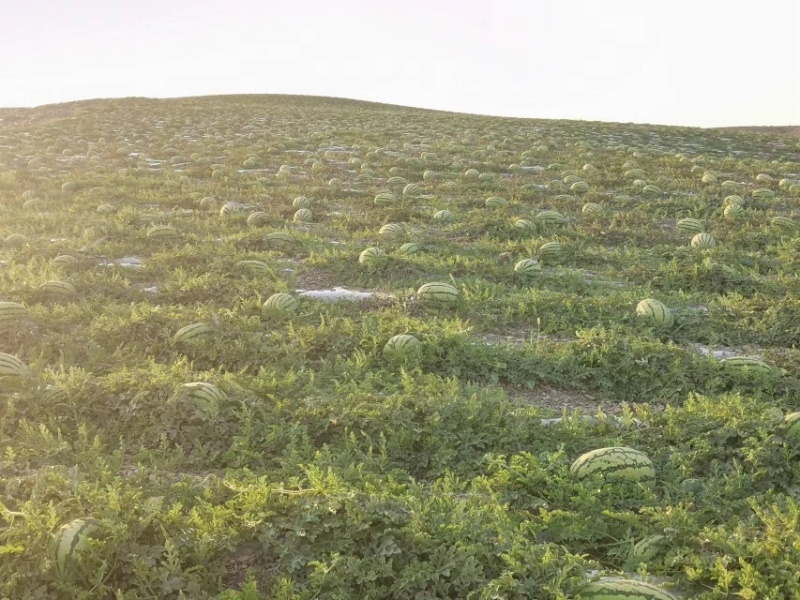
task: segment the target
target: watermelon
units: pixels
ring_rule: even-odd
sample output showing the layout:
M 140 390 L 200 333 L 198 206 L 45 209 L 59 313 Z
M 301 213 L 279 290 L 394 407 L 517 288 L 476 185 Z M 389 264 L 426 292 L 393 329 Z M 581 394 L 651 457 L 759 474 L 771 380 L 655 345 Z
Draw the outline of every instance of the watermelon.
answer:
M 173 339 L 176 342 L 184 342 L 209 337 L 213 335 L 214 331 L 212 327 L 206 323 L 199 322 L 188 325 L 180 329 L 174 334 Z
M 404 188 L 402 192 L 403 196 L 410 197 L 419 197 L 422 193 L 422 189 L 420 185 L 415 183 L 408 183 Z
M 798 226 L 797 222 L 787 217 L 777 216 L 772 219 L 771 222 L 772 225 L 781 229 L 788 230 L 795 230 Z
M 6 353 L 0 353 L 0 376 L 14 376 L 23 377 L 28 375 L 29 373 L 28 367 L 17 357 Z
M 639 581 L 619 578 L 603 578 L 589 584 L 580 591 L 580 597 L 585 600 L 677 600 L 674 596 L 654 585 Z
M 249 215 L 247 219 L 247 224 L 253 227 L 257 227 L 266 225 L 270 219 L 269 214 L 263 211 L 257 211 Z
M 281 248 L 290 247 L 298 243 L 298 239 L 288 231 L 276 231 L 270 233 L 265 236 L 264 241 L 270 246 Z
M 147 231 L 146 236 L 147 238 L 168 240 L 178 238 L 178 232 L 175 227 L 167 225 L 157 225 Z
M 382 249 L 375 247 L 370 247 L 361 252 L 359 256 L 359 263 L 372 270 L 385 266 L 388 262 L 388 257 Z
M 67 254 L 63 255 L 59 255 L 54 258 L 50 262 L 50 264 L 55 267 L 67 268 L 67 269 L 75 267 L 78 265 L 78 259 L 74 256 Z
M 552 225 L 563 224 L 566 220 L 564 216 L 557 211 L 551 210 L 544 210 L 535 215 L 535 221 L 540 224 L 545 225 Z
M 220 216 L 224 217 L 229 216 L 238 212 L 242 209 L 242 205 L 236 202 L 231 201 L 224 203 L 220 210 Z
M 528 230 L 534 230 L 535 226 L 533 222 L 527 219 L 518 219 L 514 224 L 515 229 Z
M 313 213 L 308 209 L 303 208 L 296 211 L 293 216 L 293 221 L 298 222 L 311 222 L 313 218 Z
M 50 550 L 50 554 L 56 574 L 63 579 L 68 578 L 72 573 L 75 563 L 79 556 L 85 549 L 87 540 L 99 532 L 100 528 L 98 522 L 92 519 L 76 519 L 61 526 L 55 533 Z
M 306 208 L 310 208 L 312 203 L 311 199 L 303 195 L 294 198 L 292 204 L 293 207 L 297 209 Z
M 636 481 L 648 486 L 652 485 L 655 480 L 655 470 L 651 461 L 644 453 L 628 447 L 605 447 L 585 453 L 575 460 L 570 469 L 570 473 L 578 479 L 583 479 L 591 475 L 598 474 L 602 476 L 607 480 L 625 480 Z
M 784 423 L 786 427 L 786 435 L 795 438 L 800 439 L 800 411 L 787 414 L 784 418 Z
M 400 363 L 410 360 L 419 356 L 421 349 L 421 343 L 415 336 L 408 334 L 402 334 L 394 336 L 388 340 L 383 349 L 383 355 L 389 362 Z
M 703 233 L 705 228 L 703 224 L 699 219 L 691 218 L 680 219 L 677 223 L 677 228 L 683 231 L 691 232 L 696 234 Z
M 408 242 L 399 247 L 396 253 L 401 256 L 411 256 L 418 253 L 422 250 L 419 244 L 412 242 Z
M 100 205 L 96 208 L 96 212 L 102 214 L 111 214 L 117 211 L 113 205 L 106 203 Z
M 558 242 L 553 241 L 551 242 L 547 242 L 538 248 L 537 252 L 540 258 L 544 262 L 554 262 L 560 257 L 563 251 L 563 246 Z
M 603 212 L 601 205 L 593 202 L 587 202 L 582 208 L 582 213 L 587 214 L 599 214 Z
M 76 289 L 70 282 L 52 280 L 54 281 L 47 281 L 40 285 L 38 289 L 43 298 L 47 300 L 54 300 L 67 299 L 78 294 Z
M 657 186 L 652 184 L 649 184 L 642 187 L 642 193 L 648 195 L 653 196 L 660 195 L 664 192 Z
M 4 241 L 4 245 L 11 247 L 17 247 L 21 246 L 27 242 L 27 237 L 22 234 L 17 233 L 13 233 L 6 237 Z
M 376 195 L 374 199 L 374 204 L 377 206 L 389 206 L 393 205 L 397 203 L 397 198 L 392 192 L 388 191 L 384 191 Z
M 541 266 L 535 259 L 522 259 L 515 264 L 514 271 L 527 278 L 533 277 L 541 271 Z
M 378 233 L 382 235 L 392 236 L 401 234 L 405 231 L 402 225 L 395 223 L 390 223 L 381 227 Z
M 266 263 L 256 260 L 241 260 L 236 263 L 236 267 L 241 270 L 255 274 L 272 274 L 272 269 Z
M 632 558 L 636 563 L 648 562 L 652 560 L 658 553 L 661 549 L 663 541 L 666 539 L 664 535 L 659 534 L 655 534 L 644 538 L 634 545 L 632 551 Z
M 292 294 L 286 293 L 276 293 L 271 296 L 264 302 L 263 309 L 268 312 L 277 313 L 286 313 L 296 311 L 299 305 L 298 301 Z
M 217 416 L 219 412 L 220 405 L 227 399 L 227 395 L 213 384 L 206 382 L 191 382 L 182 385 L 180 389 L 181 396 L 187 400 L 194 408 L 199 416 L 205 419 L 213 418 Z
M 508 207 L 508 201 L 503 198 L 494 196 L 486 199 L 485 203 L 485 207 L 494 209 Z
M 42 394 L 42 399 L 51 404 L 62 402 L 68 399 L 68 393 L 63 387 L 48 385 Z
M 418 289 L 417 294 L 420 301 L 427 304 L 440 305 L 452 304 L 458 301 L 459 294 L 456 288 L 449 283 L 433 282 L 424 284 Z
M 744 200 L 741 196 L 737 195 L 730 195 L 725 198 L 723 202 L 723 206 L 727 207 L 733 204 L 736 204 L 740 206 L 744 206 Z
M 754 190 L 751 194 L 753 198 L 764 200 L 773 199 L 776 193 L 767 188 L 761 188 Z
M 732 203 L 725 207 L 723 213 L 724 218 L 731 220 L 735 219 L 740 216 L 744 214 L 745 210 L 742 206 L 738 204 Z
M 659 301 L 654 299 L 645 299 L 638 303 L 636 309 L 636 314 L 647 319 L 652 324 L 658 326 L 671 326 L 674 322 L 674 317 L 669 308 Z
M 451 211 L 445 209 L 437 212 L 433 215 L 433 220 L 443 223 L 451 223 L 453 220 L 453 215 Z
M 723 367 L 734 370 L 752 370 L 764 373 L 769 373 L 773 371 L 773 368 L 760 358 L 754 357 L 731 357 L 720 360 L 720 363 Z
M 716 242 L 714 238 L 709 234 L 702 232 L 704 233 L 699 233 L 694 236 L 691 241 L 691 246 L 695 247 L 704 248 L 709 248 L 715 246 Z
M 0 304 L 0 326 L 17 323 L 27 320 L 30 315 L 29 310 L 21 304 L 13 302 L 3 301 Z

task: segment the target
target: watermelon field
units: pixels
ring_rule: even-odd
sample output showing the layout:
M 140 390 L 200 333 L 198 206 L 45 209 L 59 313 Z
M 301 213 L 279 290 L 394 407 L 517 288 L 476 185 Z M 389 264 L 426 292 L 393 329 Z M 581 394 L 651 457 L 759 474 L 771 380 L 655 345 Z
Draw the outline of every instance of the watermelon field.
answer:
M 234 96 L 163 100 L 132 98 L 0 111 L 0 599 L 434 600 L 698 599 L 797 600 L 800 589 L 800 137 L 784 134 L 604 123 L 494 118 L 316 97 Z

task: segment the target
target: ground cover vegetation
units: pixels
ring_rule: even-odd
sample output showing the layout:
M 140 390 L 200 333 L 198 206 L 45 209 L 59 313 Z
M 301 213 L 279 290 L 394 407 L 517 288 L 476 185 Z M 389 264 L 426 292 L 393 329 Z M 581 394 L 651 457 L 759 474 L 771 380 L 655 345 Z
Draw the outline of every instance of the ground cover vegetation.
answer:
M 791 135 L 599 123 L 493 118 L 332 99 L 282 96 L 240 96 L 166 100 L 131 99 L 70 104 L 0 113 L 0 310 L 0 597 L 33 599 L 424 599 L 731 598 L 785 600 L 800 598 L 800 417 L 800 151 Z

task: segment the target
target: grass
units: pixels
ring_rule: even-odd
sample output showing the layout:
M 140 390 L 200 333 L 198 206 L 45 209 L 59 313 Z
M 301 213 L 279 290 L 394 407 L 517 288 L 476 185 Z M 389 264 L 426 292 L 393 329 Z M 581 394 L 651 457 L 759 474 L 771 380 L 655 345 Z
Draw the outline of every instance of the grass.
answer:
M 577 598 L 587 579 L 599 573 L 645 577 L 686 598 L 798 598 L 800 441 L 786 435 L 782 415 L 800 409 L 800 298 L 798 233 L 770 225 L 775 215 L 800 219 L 800 148 L 789 134 L 492 118 L 312 97 L 241 96 L 168 100 L 109 100 L 22 111 L 0 128 L 0 300 L 27 305 L 31 317 L 0 330 L 0 349 L 29 365 L 29 377 L 0 377 L 0 596 L 11 598 L 218 598 L 226 600 L 349 598 Z M 658 470 L 655 487 L 574 480 L 568 467 L 584 451 L 622 444 L 646 452 Z M 61 523 L 91 516 L 101 525 L 62 578 L 54 570 L 51 540 Z M 336 287 L 376 293 L 367 301 L 330 304 L 303 298 L 290 316 L 265 312 L 261 306 L 271 294 Z M 181 383 L 208 380 L 228 395 L 211 417 L 180 394 Z M 388 338 L 410 332 L 423 343 L 419 359 L 397 365 L 381 355 Z M 657 298 L 675 313 L 674 327 L 657 329 L 636 318 L 635 306 L 645 298 Z M 449 281 L 460 293 L 451 307 L 425 306 L 414 297 L 423 282 Z M 550 241 L 560 241 L 564 252 L 530 279 L 512 268 Z M 712 249 L 692 248 L 676 222 L 698 217 L 718 242 Z M 764 359 L 772 371 L 733 370 L 713 356 L 717 350 Z M 38 287 L 49 280 L 69 281 L 78 291 L 72 298 L 48 299 Z M 175 342 L 174 332 L 196 321 L 211 324 L 212 337 Z M 563 225 L 513 226 L 545 209 L 560 211 Z M 389 261 L 379 269 L 365 269 L 357 258 L 369 246 L 385 250 Z M 734 193 L 743 196 L 745 212 L 735 219 L 723 218 L 724 198 Z M 633 545 L 653 534 L 665 536 L 644 563 Z M 309 197 L 312 222 L 294 222 L 293 199 Z M 176 239 L 147 237 L 154 225 L 173 225 Z M 377 207 L 374 197 L 388 189 L 399 201 Z M 296 242 L 274 242 L 267 234 L 289 230 Z M 78 259 L 72 268 L 50 264 L 63 253 Z M 413 240 L 423 251 L 408 257 L 396 251 Z M 268 270 L 242 270 L 241 260 L 263 261 Z M 387 222 L 403 225 L 399 236 L 378 233 Z M 421 196 L 402 195 L 406 183 L 420 184 Z M 485 199 L 503 197 L 509 205 L 490 210 Z M 576 178 L 590 188 L 579 196 L 569 190 Z M 439 210 L 450 210 L 452 223 L 432 219 Z M 582 213 L 587 201 L 601 205 L 602 213 Z M 751 196 L 759 187 L 774 191 L 773 199 Z M 267 214 L 255 227 L 246 218 L 258 210 Z M 220 214 L 227 201 L 241 210 Z

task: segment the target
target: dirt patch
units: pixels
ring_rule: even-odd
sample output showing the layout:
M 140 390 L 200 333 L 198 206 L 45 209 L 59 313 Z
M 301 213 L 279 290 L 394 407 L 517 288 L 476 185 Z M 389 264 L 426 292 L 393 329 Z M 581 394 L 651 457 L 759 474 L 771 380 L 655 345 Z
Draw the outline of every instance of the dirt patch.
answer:
M 523 390 L 507 387 L 506 390 L 511 400 L 524 405 L 547 409 L 561 414 L 565 409 L 570 412 L 580 408 L 586 415 L 595 415 L 600 410 L 609 415 L 618 415 L 622 413 L 622 408 L 618 405 L 602 399 L 583 391 L 558 389 L 547 387 L 543 387 L 532 390 Z
M 260 544 L 253 542 L 239 547 L 222 560 L 225 572 L 224 581 L 226 588 L 231 589 L 241 590 L 248 577 L 248 572 L 253 572 L 259 591 L 263 591 L 268 588 L 269 581 L 277 575 L 277 568 L 273 565 L 267 563 L 263 554 Z

